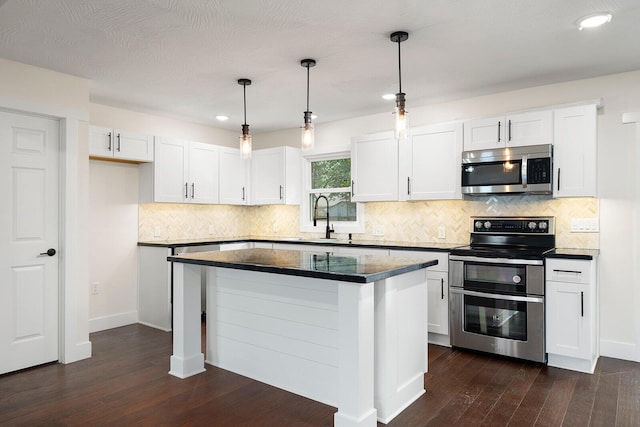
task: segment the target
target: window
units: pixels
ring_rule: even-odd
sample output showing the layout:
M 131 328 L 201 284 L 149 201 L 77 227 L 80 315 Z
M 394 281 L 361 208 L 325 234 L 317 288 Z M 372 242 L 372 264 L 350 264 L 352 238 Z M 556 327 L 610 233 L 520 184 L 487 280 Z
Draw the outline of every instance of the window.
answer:
M 360 204 L 351 201 L 351 163 L 349 151 L 329 154 L 311 156 L 306 158 L 304 172 L 305 190 L 301 212 L 301 230 L 307 232 L 323 232 L 326 226 L 327 208 L 329 215 L 329 222 L 337 233 L 355 233 L 364 231 L 364 207 Z M 316 218 L 316 226 L 312 224 Z

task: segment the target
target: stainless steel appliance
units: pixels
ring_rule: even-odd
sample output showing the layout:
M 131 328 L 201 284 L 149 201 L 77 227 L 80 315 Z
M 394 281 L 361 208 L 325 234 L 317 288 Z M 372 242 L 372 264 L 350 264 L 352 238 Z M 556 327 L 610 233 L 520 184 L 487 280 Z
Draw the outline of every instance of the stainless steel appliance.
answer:
M 544 254 L 555 247 L 554 221 L 553 217 L 472 217 L 470 246 L 452 249 L 449 258 L 450 307 L 450 336 L 452 346 L 476 350 L 540 362 L 546 362 L 544 311 Z
M 553 190 L 552 177 L 552 162 L 553 146 L 549 145 L 539 145 L 485 150 L 465 151 L 462 155 L 462 173 L 461 177 L 462 193 L 466 195 L 479 195 L 509 193 L 551 194 Z

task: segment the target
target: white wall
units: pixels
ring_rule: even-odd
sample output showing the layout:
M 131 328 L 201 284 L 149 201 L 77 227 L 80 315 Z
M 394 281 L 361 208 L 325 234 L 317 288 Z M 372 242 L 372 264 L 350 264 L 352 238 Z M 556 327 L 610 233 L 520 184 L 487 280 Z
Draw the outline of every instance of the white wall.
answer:
M 96 160 L 90 160 L 89 232 L 90 252 L 89 271 L 90 295 L 89 299 L 90 327 L 91 332 L 107 329 L 137 322 L 137 258 L 138 224 L 138 166 L 134 164 L 118 163 Z
M 598 193 L 600 201 L 600 254 L 599 258 L 602 354 L 620 358 L 635 359 L 640 331 L 636 331 L 637 317 L 640 313 L 634 303 L 640 286 L 640 279 L 634 266 L 638 261 L 634 257 L 638 234 L 633 232 L 635 217 L 635 194 L 638 183 L 636 147 L 633 127 L 621 124 L 622 113 L 640 110 L 640 71 L 531 88 L 421 107 L 412 106 L 410 90 L 407 95 L 411 124 L 415 126 L 501 114 L 505 112 L 602 98 L 604 107 L 598 113 Z M 349 143 L 352 136 L 392 129 L 391 112 L 324 124 L 316 124 L 316 147 L 342 146 Z M 254 135 L 254 148 L 264 148 L 284 144 L 298 146 L 299 129 Z

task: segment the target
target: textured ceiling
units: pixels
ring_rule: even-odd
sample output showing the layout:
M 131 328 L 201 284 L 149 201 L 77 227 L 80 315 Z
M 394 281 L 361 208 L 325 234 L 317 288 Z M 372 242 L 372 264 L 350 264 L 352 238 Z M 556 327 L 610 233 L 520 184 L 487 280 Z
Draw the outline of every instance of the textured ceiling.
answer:
M 316 58 L 317 66 L 311 69 L 311 110 L 319 116 L 316 123 L 393 110 L 393 101 L 383 101 L 380 94 L 397 91 L 397 45 L 388 40 L 394 30 L 409 31 L 409 39 L 402 44 L 403 89 L 407 94 L 407 107 L 495 92 L 640 69 L 640 0 L 209 0 L 0 0 L 0 57 L 91 79 L 91 101 L 143 111 L 156 112 L 239 131 L 242 120 L 242 87 L 237 84 L 237 78 L 252 78 L 253 84 L 247 87 L 247 119 L 253 133 L 301 126 L 306 100 L 306 70 L 299 65 L 302 58 Z M 611 11 L 614 15 L 612 22 L 601 29 L 578 31 L 574 22 L 580 17 L 598 11 Z M 222 125 L 213 118 L 217 114 L 228 114 L 231 119 Z

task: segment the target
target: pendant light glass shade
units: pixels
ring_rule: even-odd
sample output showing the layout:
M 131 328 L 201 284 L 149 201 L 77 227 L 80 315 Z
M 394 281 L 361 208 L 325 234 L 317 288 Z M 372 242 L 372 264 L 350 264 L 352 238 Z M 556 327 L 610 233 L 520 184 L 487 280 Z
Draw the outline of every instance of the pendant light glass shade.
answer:
M 396 92 L 396 107 L 393 113 L 395 121 L 394 127 L 395 131 L 395 137 L 400 140 L 408 138 L 408 130 L 409 128 L 407 118 L 407 112 L 405 106 L 405 94 L 402 90 L 401 56 L 401 51 L 400 44 L 408 39 L 408 33 L 403 31 L 395 31 L 390 36 L 390 40 L 393 42 L 398 44 L 398 64 L 399 86 L 398 94 Z
M 316 65 L 316 61 L 312 59 L 303 59 L 301 62 L 301 66 L 307 68 L 307 107 L 304 113 L 304 124 L 301 128 L 301 150 L 309 150 L 314 148 L 314 142 L 315 137 L 314 132 L 314 127 L 312 121 L 312 113 L 309 109 L 309 69 Z
M 239 143 L 240 155 L 242 159 L 247 159 L 251 157 L 252 149 L 252 138 L 249 132 L 249 126 L 246 122 L 246 86 L 251 84 L 251 80 L 242 78 L 238 80 L 238 84 L 243 85 L 243 96 L 244 118 L 244 122 L 242 126 L 242 134 L 239 139 Z

